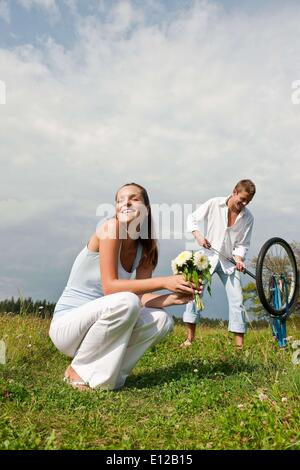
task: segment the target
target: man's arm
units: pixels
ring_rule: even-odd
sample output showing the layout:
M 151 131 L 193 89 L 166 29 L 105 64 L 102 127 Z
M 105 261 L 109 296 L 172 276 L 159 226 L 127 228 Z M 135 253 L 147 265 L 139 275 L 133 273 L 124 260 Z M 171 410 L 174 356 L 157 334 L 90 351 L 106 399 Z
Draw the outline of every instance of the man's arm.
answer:
M 247 222 L 245 228 L 245 229 L 239 240 L 236 244 L 233 250 L 233 256 L 236 262 L 236 266 L 237 270 L 242 271 L 245 269 L 245 260 L 246 254 L 250 246 L 250 244 L 252 232 L 254 220 L 252 216 L 251 216 Z
M 199 230 L 201 224 L 205 219 L 208 215 L 211 200 L 209 200 L 202 204 L 201 204 L 199 208 L 187 217 L 187 230 L 192 233 L 199 245 L 206 248 L 210 248 L 210 243 Z

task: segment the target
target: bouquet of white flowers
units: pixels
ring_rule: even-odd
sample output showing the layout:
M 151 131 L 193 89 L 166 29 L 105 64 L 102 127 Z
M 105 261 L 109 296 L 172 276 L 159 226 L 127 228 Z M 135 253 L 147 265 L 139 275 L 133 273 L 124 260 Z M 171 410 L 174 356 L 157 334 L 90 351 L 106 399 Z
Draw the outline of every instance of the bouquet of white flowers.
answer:
M 171 263 L 173 274 L 183 274 L 186 281 L 190 281 L 194 283 L 198 290 L 201 284 L 204 286 L 207 285 L 207 290 L 211 296 L 211 280 L 212 276 L 210 272 L 210 268 L 211 266 L 206 255 L 199 251 L 195 252 L 187 251 L 182 251 Z M 197 311 L 204 309 L 204 305 L 199 292 L 194 294 L 195 303 Z

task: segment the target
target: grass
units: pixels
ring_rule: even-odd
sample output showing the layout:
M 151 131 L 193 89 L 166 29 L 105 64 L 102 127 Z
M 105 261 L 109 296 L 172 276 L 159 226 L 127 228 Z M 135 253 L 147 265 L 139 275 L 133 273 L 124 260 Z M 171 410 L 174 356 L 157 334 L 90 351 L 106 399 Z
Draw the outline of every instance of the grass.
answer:
M 98 391 L 82 392 L 72 389 L 62 382 L 63 371 L 70 361 L 55 349 L 48 337 L 49 320 L 26 316 L 1 316 L 0 317 L 0 338 L 4 339 L 7 347 L 7 363 L 0 366 L 0 449 L 211 449 L 300 449 L 300 366 L 292 363 L 293 351 L 290 346 L 281 351 L 273 342 L 268 328 L 252 329 L 247 333 L 245 350 L 241 353 L 234 350 L 233 341 L 224 327 L 199 327 L 197 340 L 190 349 L 181 350 L 178 346 L 185 336 L 185 328 L 178 323 L 173 333 L 168 339 L 147 352 L 135 368 L 124 389 L 117 392 Z M 299 329 L 293 320 L 289 320 L 288 333 L 299 339 Z

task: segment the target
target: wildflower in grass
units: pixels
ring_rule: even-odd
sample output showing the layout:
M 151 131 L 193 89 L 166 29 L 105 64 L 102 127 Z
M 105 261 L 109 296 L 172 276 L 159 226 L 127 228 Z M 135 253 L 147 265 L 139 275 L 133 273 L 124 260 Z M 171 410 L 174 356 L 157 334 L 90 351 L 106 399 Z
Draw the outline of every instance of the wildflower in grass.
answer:
M 211 275 L 210 270 L 211 266 L 206 255 L 199 251 L 195 252 L 189 251 L 183 251 L 173 260 L 171 261 L 171 265 L 173 274 L 183 274 L 185 280 L 192 282 L 195 284 L 197 291 L 201 285 L 206 286 L 209 293 L 211 296 Z M 203 302 L 199 293 L 198 292 L 194 294 L 195 303 L 197 311 L 203 310 L 204 306 Z
M 268 399 L 268 396 L 265 394 L 261 392 L 262 393 L 259 393 L 258 397 L 260 401 L 264 401 Z

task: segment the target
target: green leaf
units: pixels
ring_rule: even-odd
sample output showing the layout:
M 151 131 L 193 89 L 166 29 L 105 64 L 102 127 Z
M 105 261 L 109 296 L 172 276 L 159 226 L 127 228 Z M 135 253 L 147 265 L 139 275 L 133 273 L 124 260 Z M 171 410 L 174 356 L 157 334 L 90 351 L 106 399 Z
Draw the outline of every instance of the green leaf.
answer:
M 195 270 L 193 270 L 192 275 L 192 280 L 195 284 L 197 289 L 199 286 L 199 276 L 197 271 Z

